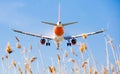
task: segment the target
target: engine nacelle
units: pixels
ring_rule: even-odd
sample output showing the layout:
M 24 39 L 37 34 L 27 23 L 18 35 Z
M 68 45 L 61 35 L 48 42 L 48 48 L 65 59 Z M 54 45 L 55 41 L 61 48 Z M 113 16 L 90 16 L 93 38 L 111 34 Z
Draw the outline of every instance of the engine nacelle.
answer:
M 77 41 L 74 37 L 71 41 L 71 44 L 74 45 L 78 42 Z
M 43 46 L 46 42 L 46 40 L 45 39 L 41 39 L 40 42 Z

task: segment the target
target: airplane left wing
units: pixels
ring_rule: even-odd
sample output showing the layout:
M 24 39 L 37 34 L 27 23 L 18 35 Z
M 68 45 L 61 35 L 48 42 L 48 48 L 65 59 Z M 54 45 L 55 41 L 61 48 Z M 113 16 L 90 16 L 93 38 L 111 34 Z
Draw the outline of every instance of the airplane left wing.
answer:
M 52 37 L 40 35 L 38 34 L 34 34 L 26 32 L 18 31 L 20 30 L 15 30 L 13 29 L 14 32 L 18 32 L 19 33 L 28 35 L 36 37 L 43 38 L 51 40 L 54 39 Z
M 103 30 L 99 30 L 99 31 L 87 33 L 79 34 L 81 35 L 69 36 L 65 36 L 64 38 L 65 40 L 69 40 L 75 38 L 83 37 L 85 40 L 87 37 L 88 36 L 101 33 L 105 31 Z
M 88 36 L 101 33 L 105 31 L 103 30 L 99 30 L 99 31 L 87 33 L 85 33 L 78 35 L 73 36 L 70 38 L 77 38 L 81 37 L 86 38 Z

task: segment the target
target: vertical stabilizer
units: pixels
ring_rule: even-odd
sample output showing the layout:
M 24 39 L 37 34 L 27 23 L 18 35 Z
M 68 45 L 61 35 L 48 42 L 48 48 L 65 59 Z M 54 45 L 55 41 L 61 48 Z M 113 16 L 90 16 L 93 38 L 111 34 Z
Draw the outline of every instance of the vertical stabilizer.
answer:
M 59 1 L 58 12 L 58 22 L 60 22 L 60 3 Z

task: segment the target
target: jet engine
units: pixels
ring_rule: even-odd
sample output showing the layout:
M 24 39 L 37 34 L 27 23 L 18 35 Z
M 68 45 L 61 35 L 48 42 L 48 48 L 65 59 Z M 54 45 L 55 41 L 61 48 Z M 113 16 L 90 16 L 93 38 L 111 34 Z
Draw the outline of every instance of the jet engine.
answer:
M 41 39 L 40 42 L 43 46 L 46 42 L 46 40 L 45 39 Z
M 78 42 L 77 41 L 74 37 L 71 41 L 71 44 L 74 45 Z

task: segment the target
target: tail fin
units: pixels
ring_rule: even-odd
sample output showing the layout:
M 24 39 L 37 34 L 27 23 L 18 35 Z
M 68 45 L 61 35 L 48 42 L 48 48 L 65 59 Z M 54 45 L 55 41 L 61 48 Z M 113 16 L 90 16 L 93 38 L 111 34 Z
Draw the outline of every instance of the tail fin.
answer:
M 60 3 L 59 1 L 58 12 L 58 22 L 60 22 Z

